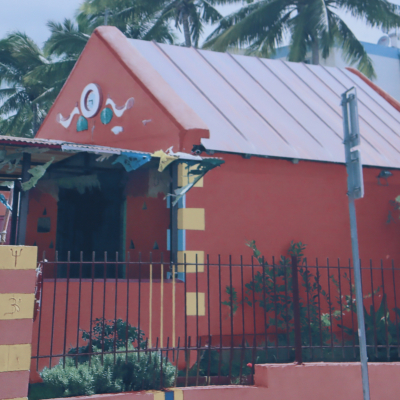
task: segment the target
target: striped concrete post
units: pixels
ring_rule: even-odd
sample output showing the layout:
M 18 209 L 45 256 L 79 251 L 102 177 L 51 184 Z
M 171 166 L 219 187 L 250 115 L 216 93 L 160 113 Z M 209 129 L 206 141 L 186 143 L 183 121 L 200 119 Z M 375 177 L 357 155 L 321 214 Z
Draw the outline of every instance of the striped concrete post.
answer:
M 19 400 L 26 399 L 28 394 L 29 374 L 31 359 L 31 348 L 35 290 L 37 255 L 37 247 L 15 246 L 0 246 L 0 400 L 8 399 Z

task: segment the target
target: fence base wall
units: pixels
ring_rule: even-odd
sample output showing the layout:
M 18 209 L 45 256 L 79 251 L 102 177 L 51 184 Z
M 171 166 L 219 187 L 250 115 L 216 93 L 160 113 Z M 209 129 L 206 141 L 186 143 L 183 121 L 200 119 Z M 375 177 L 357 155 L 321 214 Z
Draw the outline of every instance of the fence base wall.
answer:
M 273 364 L 255 365 L 255 386 L 267 388 L 264 399 L 289 400 L 301 399 L 314 400 L 363 400 L 362 388 L 361 367 L 360 363 L 306 363 L 301 365 L 289 364 Z M 398 399 L 400 391 L 400 363 L 368 363 L 371 399 Z
M 156 391 L 98 395 L 78 398 L 82 400 L 215 400 L 322 400 L 363 400 L 360 363 L 307 363 L 302 365 L 288 364 L 273 364 L 255 365 L 255 386 L 215 386 L 180 388 L 164 392 Z M 398 400 L 400 391 L 400 363 L 369 363 L 371 399 Z

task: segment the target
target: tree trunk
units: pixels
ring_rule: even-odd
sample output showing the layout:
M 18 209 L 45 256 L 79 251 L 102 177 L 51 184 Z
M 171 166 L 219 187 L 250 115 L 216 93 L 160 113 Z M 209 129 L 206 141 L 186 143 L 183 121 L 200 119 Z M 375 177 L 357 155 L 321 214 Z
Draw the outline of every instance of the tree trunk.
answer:
M 183 27 L 185 39 L 185 46 L 187 47 L 191 47 L 191 41 L 189 24 L 188 15 L 187 13 L 184 13 L 183 18 Z
M 318 36 L 314 36 L 312 39 L 311 49 L 312 51 L 312 64 L 314 65 L 318 65 L 319 63 L 319 41 Z
M 33 114 L 32 127 L 33 133 L 33 137 L 35 136 L 38 130 L 38 113 L 37 104 L 33 104 L 32 107 Z

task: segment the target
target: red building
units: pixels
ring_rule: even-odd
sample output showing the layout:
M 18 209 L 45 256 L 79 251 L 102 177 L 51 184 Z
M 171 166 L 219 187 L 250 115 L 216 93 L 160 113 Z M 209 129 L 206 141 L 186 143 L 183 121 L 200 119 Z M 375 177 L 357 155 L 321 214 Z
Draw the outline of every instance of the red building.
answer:
M 194 266 L 187 266 L 187 278 L 180 266 L 178 278 L 186 279 L 189 293 L 208 284 L 203 265 L 208 254 L 213 263 L 221 253 L 222 262 L 240 262 L 240 254 L 250 259 L 251 253 L 245 243 L 253 239 L 266 258 L 285 254 L 291 241 L 307 243 L 306 257 L 347 261 L 351 256 L 350 232 L 346 191 L 342 118 L 340 102 L 342 93 L 353 86 L 357 89 L 364 171 L 365 197 L 356 202 L 361 259 L 400 263 L 398 212 L 391 202 L 400 194 L 400 105 L 355 71 L 232 55 L 127 39 L 114 27 L 101 27 L 95 31 L 34 140 L 1 139 L 6 146 L 41 149 L 24 156 L 23 169 L 53 160 L 46 173 L 29 192 L 29 212 L 27 194 L 21 196 L 19 242 L 39 246 L 39 255 L 45 250 L 47 259 L 53 259 L 57 249 L 61 260 L 67 260 L 68 250 L 72 261 L 78 261 L 82 250 L 84 260 L 90 260 L 95 250 L 99 261 L 106 250 L 110 261 L 115 261 L 115 252 L 123 260 L 128 250 L 133 258 L 150 253 L 159 261 L 162 253 L 165 261 L 198 262 L 198 282 L 193 278 Z M 196 176 L 187 174 L 188 169 L 206 165 L 209 158 L 222 165 L 208 173 L 172 207 L 169 195 L 185 185 Z M 208 306 L 205 295 L 199 297 L 199 316 L 206 319 Z M 153 270 L 154 278 L 167 277 L 168 268 Z M 387 180 L 377 177 L 384 169 L 392 174 Z M 154 336 L 163 335 L 157 321 Z M 208 334 L 200 321 L 200 336 Z M 175 332 L 173 327 L 167 323 L 163 329 Z M 212 330 L 217 330 L 217 321 L 211 321 Z M 47 270 L 45 277 L 51 279 L 55 275 Z M 155 152 L 171 148 L 170 154 Z M 169 299 L 171 289 L 167 288 L 164 294 Z M 157 311 L 164 300 L 157 300 Z M 13 176 L 21 174 L 19 165 Z M 134 270 L 129 277 L 138 278 Z
M 38 133 L 38 138 L 132 150 L 150 153 L 173 146 L 173 151 L 190 153 L 194 145 L 208 154 L 224 159 L 225 164 L 205 177 L 203 181 L 188 193 L 178 217 L 181 241 L 179 251 L 198 252 L 201 260 L 204 254 L 246 255 L 245 240 L 255 240 L 265 255 L 281 255 L 292 240 L 307 243 L 307 255 L 311 257 L 348 259 L 351 255 L 346 190 L 340 94 L 354 85 L 358 93 L 366 197 L 357 203 L 361 259 L 399 259 L 397 216 L 389 204 L 400 192 L 397 169 L 400 165 L 399 111 L 352 71 L 335 69 L 196 50 L 126 39 L 114 28 L 100 28 L 95 32 Z M 126 230 L 120 234 L 113 247 L 99 247 L 110 251 L 128 249 L 133 246 L 144 253 L 153 250 L 156 241 L 160 252 L 167 253 L 167 233 L 170 223 L 170 211 L 162 193 L 155 195 L 141 177 L 144 167 L 131 173 L 132 181 L 124 196 L 115 192 L 114 199 L 126 216 Z M 37 243 L 40 249 L 48 252 L 51 241 L 57 249 L 57 201 L 45 193 L 39 200 L 31 198 L 32 213 L 39 204 L 52 216 L 51 233 L 38 235 L 36 229 L 38 216 L 32 216 L 28 222 L 27 244 Z M 91 82 L 101 91 L 99 104 L 93 117 L 87 118 L 87 129 L 78 131 L 77 126 L 84 99 L 82 92 Z M 116 106 L 130 106 L 129 98 L 134 106 L 118 117 L 115 111 L 109 125 L 101 122 L 101 112 Z M 389 168 L 393 174 L 386 183 L 377 179 L 381 170 Z M 60 123 L 59 119 L 71 116 L 72 120 L 68 128 Z M 393 223 L 387 224 L 388 212 L 392 211 Z M 91 201 L 82 198 L 76 202 Z

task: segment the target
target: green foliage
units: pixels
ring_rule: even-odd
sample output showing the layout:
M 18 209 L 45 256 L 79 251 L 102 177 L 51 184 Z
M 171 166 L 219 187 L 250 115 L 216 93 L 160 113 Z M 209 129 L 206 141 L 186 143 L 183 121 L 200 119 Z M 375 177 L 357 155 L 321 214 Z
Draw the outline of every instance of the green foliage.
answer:
M 51 60 L 45 57 L 41 49 L 26 35 L 20 32 L 16 32 L 6 36 L 4 39 L 0 40 L 0 134 L 4 135 L 32 137 L 37 130 L 51 105 L 47 97 L 53 90 L 52 82 L 45 80 L 43 76 L 35 80 L 30 79 L 30 75 L 39 69 L 49 68 Z
M 226 293 L 228 294 L 229 298 L 229 300 L 227 301 L 223 301 L 220 303 L 229 307 L 232 307 L 232 313 L 234 316 L 238 308 L 239 304 L 241 304 L 242 303 L 238 301 L 237 296 L 237 292 L 235 288 L 234 287 L 226 286 Z
M 104 25 L 107 12 L 107 25 L 115 26 L 125 35 L 130 38 L 146 40 L 154 40 L 161 43 L 173 43 L 175 38 L 171 28 L 165 21 L 160 21 L 157 19 L 165 6 L 166 0 L 84 0 L 80 6 L 77 15 L 77 22 L 88 26 L 89 30 L 93 31 L 96 27 Z
M 144 337 L 144 332 L 128 324 L 123 319 L 111 320 L 107 320 L 100 318 L 94 319 L 94 324 L 92 328 L 92 333 L 82 330 L 82 338 L 87 344 L 78 348 L 72 348 L 69 350 L 69 354 L 83 354 L 79 358 L 80 362 L 88 360 L 88 354 L 90 351 L 90 346 L 100 352 L 108 352 L 113 351 L 113 349 L 121 348 L 125 349 L 127 344 L 137 348 L 140 341 L 140 348 L 144 349 L 146 345 Z M 94 349 L 93 352 L 97 352 Z
M 43 380 L 43 384 L 31 386 L 29 400 L 35 400 L 62 397 L 66 397 L 143 390 L 156 390 L 172 386 L 174 382 L 176 368 L 172 364 L 161 358 L 161 353 L 153 351 L 134 352 L 138 347 L 139 340 L 141 349 L 145 348 L 144 333 L 136 328 L 131 326 L 121 319 L 111 320 L 96 319 L 91 333 L 82 330 L 82 338 L 89 344 L 78 348 L 72 348 L 69 352 L 70 356 L 60 360 L 59 364 L 52 368 L 44 368 L 40 374 Z M 87 354 L 91 348 L 94 355 L 89 358 Z M 78 352 L 83 355 L 78 357 L 73 356 Z M 105 352 L 114 352 L 110 354 L 102 354 Z
M 284 333 L 278 333 L 272 346 L 277 344 L 287 346 L 294 342 L 293 332 L 294 326 L 294 320 L 292 296 L 292 284 L 291 257 L 297 257 L 299 268 L 300 281 L 307 294 L 308 302 L 300 298 L 300 314 L 302 334 L 302 342 L 304 346 L 311 345 L 323 345 L 330 337 L 329 327 L 331 323 L 329 314 L 319 315 L 321 297 L 330 302 L 327 294 L 320 285 L 320 274 L 312 275 L 305 265 L 304 254 L 306 244 L 292 241 L 288 250 L 288 256 L 281 256 L 278 265 L 273 266 L 268 264 L 257 247 L 255 241 L 251 241 L 246 244 L 252 249 L 254 256 L 263 268 L 262 272 L 258 271 L 251 282 L 245 284 L 246 290 L 245 302 L 250 306 L 254 306 L 253 297 L 256 305 L 264 308 L 266 315 L 266 330 L 273 327 Z
M 197 48 L 200 37 L 203 32 L 205 22 L 212 24 L 220 20 L 222 16 L 214 6 L 221 4 L 229 3 L 229 0 L 160 0 L 158 1 L 162 6 L 162 11 L 157 23 L 165 23 L 172 20 L 175 24 L 175 27 L 179 29 L 183 28 L 185 39 L 185 46 L 189 48 L 192 44 Z
M 241 9 L 221 19 L 215 30 L 207 39 L 206 46 L 218 51 L 224 51 L 230 46 L 241 46 L 257 54 L 269 57 L 274 54 L 276 48 L 284 43 L 286 37 L 290 35 L 289 61 L 304 62 L 308 51 L 312 50 L 313 64 L 319 64 L 319 51 L 324 59 L 328 57 L 332 48 L 336 45 L 343 47 L 345 60 L 353 64 L 357 64 L 357 68 L 367 76 L 371 78 L 376 77 L 371 59 L 360 42 L 339 15 L 338 10 L 350 12 L 353 16 L 364 20 L 367 26 L 383 28 L 396 27 L 400 26 L 400 17 L 396 14 L 394 6 L 388 2 L 379 0 L 372 0 L 367 2 L 348 0 L 332 1 L 302 0 L 262 0 L 258 1 L 248 0 Z M 241 1 L 231 0 L 232 3 Z
M 199 363 L 196 362 L 189 371 L 189 376 L 197 376 L 197 365 L 199 365 L 198 376 L 229 376 L 229 371 L 231 377 L 233 380 L 241 375 L 245 377 L 252 373 L 252 368 L 246 364 L 253 363 L 253 351 L 249 349 L 238 350 L 237 348 L 232 351 L 232 357 L 230 351 L 204 350 L 201 355 Z M 254 355 L 255 364 L 260 364 L 269 362 L 265 351 L 258 350 Z M 179 371 L 179 376 L 185 376 L 185 371 Z M 240 372 L 240 366 L 242 366 L 241 373 Z
M 328 277 L 337 291 L 333 298 L 321 287 L 320 281 L 321 277 L 318 269 L 315 275 L 311 274 L 304 258 L 305 244 L 291 242 L 288 252 L 288 256 L 281 256 L 278 263 L 274 268 L 266 262 L 260 251 L 257 247 L 255 241 L 251 241 L 246 244 L 252 249 L 253 255 L 263 268 L 262 272 L 257 271 L 253 280 L 246 284 L 246 294 L 243 300 L 238 300 L 236 290 L 232 287 L 232 304 L 237 307 L 243 301 L 250 307 L 259 306 L 265 310 L 265 331 L 275 334 L 274 341 L 268 341 L 265 352 L 256 352 L 266 362 L 288 362 L 294 359 L 294 324 L 292 294 L 291 257 L 296 256 L 298 261 L 299 283 L 303 286 L 306 297 L 299 299 L 303 356 L 303 361 L 331 361 L 342 360 L 351 361 L 357 359 L 357 354 L 352 348 L 353 344 L 358 344 L 358 333 L 356 329 L 342 324 L 342 314 L 353 313 L 356 321 L 355 288 L 347 274 L 343 273 L 343 278 L 348 281 L 351 288 L 350 294 L 341 295 L 339 284 L 333 275 Z M 364 295 L 364 299 L 371 298 L 382 299 L 377 310 L 372 304 L 368 310 L 364 307 L 364 311 L 369 359 L 375 361 L 384 361 L 400 359 L 397 347 L 400 334 L 400 309 L 393 309 L 398 321 L 397 323 L 391 320 L 386 295 L 381 295 L 381 288 L 377 287 L 372 293 Z M 344 331 L 344 337 L 331 331 L 335 324 Z M 231 307 L 231 288 L 227 286 L 226 291 L 230 300 L 222 303 L 227 306 Z M 320 312 L 322 303 L 329 306 L 329 313 Z M 339 348 L 343 343 L 346 348 Z
M 55 397 L 65 397 L 143 390 L 158 390 L 164 387 L 169 387 L 173 385 L 175 374 L 175 367 L 163 359 L 162 374 L 161 373 L 161 355 L 156 352 L 142 352 L 139 357 L 139 353 L 123 353 L 107 354 L 102 357 L 98 355 L 92 357 L 91 361 L 75 364 L 74 358 L 66 358 L 64 367 L 62 359 L 56 367 L 50 369 L 46 368 L 40 373 L 43 380 L 43 390 L 58 395 Z M 124 351 L 126 347 L 118 347 L 117 351 Z M 129 350 L 133 350 L 133 346 L 129 346 Z
M 379 295 L 380 289 L 379 286 L 374 292 L 375 298 L 381 298 L 380 306 L 376 310 L 371 303 L 369 311 L 364 307 L 364 315 L 366 335 L 368 360 L 373 361 L 388 361 L 386 360 L 397 361 L 400 357 L 397 346 L 400 333 L 400 324 L 397 324 L 390 319 L 390 314 L 386 294 Z M 337 325 L 344 329 L 345 333 L 352 338 L 348 341 L 358 345 L 359 341 L 357 329 L 339 324 Z M 357 310 L 355 304 L 352 300 L 354 297 L 354 284 L 352 290 L 353 296 L 346 296 L 345 310 L 352 311 L 356 315 Z M 398 321 L 400 322 L 400 309 L 396 308 L 393 310 L 397 316 Z

